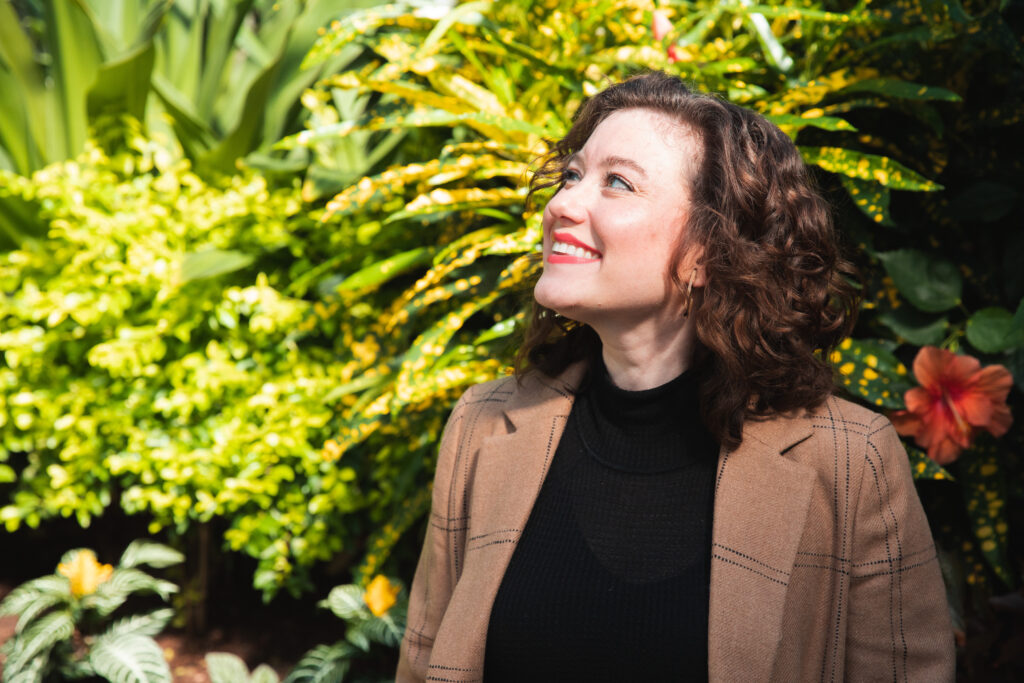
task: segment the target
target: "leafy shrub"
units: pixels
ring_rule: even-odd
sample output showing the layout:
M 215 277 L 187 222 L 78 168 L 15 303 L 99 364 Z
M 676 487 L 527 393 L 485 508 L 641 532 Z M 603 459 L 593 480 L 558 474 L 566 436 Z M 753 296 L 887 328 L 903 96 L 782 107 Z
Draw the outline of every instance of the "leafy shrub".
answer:
M 322 397 L 345 380 L 329 346 L 298 343 L 311 304 L 286 294 L 287 278 L 275 265 L 301 249 L 303 230 L 313 229 L 295 189 L 271 190 L 260 176 L 241 176 L 211 186 L 148 142 L 136 138 L 134 150 L 111 158 L 94 148 L 78 161 L 50 166 L 28 179 L 7 175 L 3 192 L 32 197 L 45 206 L 49 238 L 0 257 L 0 339 L 5 362 L 0 371 L 0 478 L 4 500 L 0 516 L 8 531 L 56 516 L 74 516 L 85 526 L 111 504 L 152 518 L 151 532 L 167 526 L 179 533 L 216 517 L 229 519 L 228 543 L 262 561 L 255 582 L 270 595 L 292 575 L 292 567 L 330 558 L 345 543 L 344 514 L 363 503 L 354 469 L 324 462 L 317 450 L 328 435 L 332 414 Z
M 319 645 L 304 655 L 285 679 L 285 683 L 340 683 L 345 680 L 353 660 L 370 653 L 373 643 L 392 649 L 399 647 L 405 629 L 408 604 L 408 595 L 400 583 L 378 574 L 365 589 L 355 584 L 336 586 L 320 605 L 327 607 L 346 624 L 345 640 L 331 645 Z
M 2 651 L 6 656 L 3 669 L 3 681 L 40 682 L 56 674 L 66 680 L 98 676 L 109 681 L 148 683 L 171 682 L 171 674 L 162 651 L 152 637 L 161 632 L 173 615 L 173 609 L 164 608 L 141 614 L 127 614 L 122 607 L 132 594 L 152 592 L 166 600 L 178 589 L 174 584 L 151 577 L 138 568 L 145 565 L 161 568 L 180 563 L 185 558 L 171 548 L 146 541 L 135 541 L 126 548 L 117 567 L 99 564 L 93 551 L 86 549 L 72 550 L 65 554 L 55 574 L 34 579 L 15 588 L 0 604 L 0 615 L 18 615 L 15 635 L 3 645 Z

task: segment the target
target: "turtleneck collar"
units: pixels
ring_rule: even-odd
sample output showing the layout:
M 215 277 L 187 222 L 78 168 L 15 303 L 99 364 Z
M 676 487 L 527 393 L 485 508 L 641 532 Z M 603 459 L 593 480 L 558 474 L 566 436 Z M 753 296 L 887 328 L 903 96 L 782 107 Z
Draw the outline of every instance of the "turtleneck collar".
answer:
M 603 363 L 599 361 L 591 368 L 589 381 L 585 383 L 575 409 L 580 436 L 589 454 L 603 464 L 617 470 L 643 474 L 669 471 L 694 463 L 703 456 L 717 457 L 717 447 L 701 421 L 700 416 L 697 372 L 692 368 L 665 384 L 648 390 L 632 391 L 621 389 L 614 384 Z
M 697 373 L 692 367 L 665 384 L 646 390 L 634 391 L 623 389 L 615 385 L 602 359 L 593 369 L 593 380 L 591 387 L 594 401 L 604 420 L 626 432 L 635 432 L 673 430 L 683 421 L 683 415 L 699 415 L 699 406 Z

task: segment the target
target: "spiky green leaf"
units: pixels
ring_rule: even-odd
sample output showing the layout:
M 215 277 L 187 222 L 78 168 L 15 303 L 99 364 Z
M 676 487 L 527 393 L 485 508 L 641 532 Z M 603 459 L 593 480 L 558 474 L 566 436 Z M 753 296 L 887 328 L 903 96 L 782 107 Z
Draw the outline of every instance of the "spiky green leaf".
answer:
M 113 683 L 172 683 L 171 671 L 160 647 L 152 638 L 138 634 L 121 633 L 115 635 L 103 634 L 98 637 L 89 652 L 89 662 L 98 675 Z

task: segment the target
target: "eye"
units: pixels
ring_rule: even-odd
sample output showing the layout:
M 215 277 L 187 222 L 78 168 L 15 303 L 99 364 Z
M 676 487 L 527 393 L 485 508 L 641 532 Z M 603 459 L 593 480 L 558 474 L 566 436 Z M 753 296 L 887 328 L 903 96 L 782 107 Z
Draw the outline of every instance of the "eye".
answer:
M 577 182 L 581 179 L 581 174 L 577 170 L 570 168 L 565 168 L 562 173 L 561 181 L 563 185 L 565 184 Z
M 616 189 L 620 189 L 629 191 L 633 191 L 634 188 L 624 179 L 620 176 L 616 174 L 607 174 L 606 181 L 607 186 Z

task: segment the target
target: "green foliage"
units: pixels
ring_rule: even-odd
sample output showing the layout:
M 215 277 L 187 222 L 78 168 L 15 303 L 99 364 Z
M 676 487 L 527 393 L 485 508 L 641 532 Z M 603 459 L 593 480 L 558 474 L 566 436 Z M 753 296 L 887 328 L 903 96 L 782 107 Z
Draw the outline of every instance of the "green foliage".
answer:
M 134 541 L 125 551 L 117 568 L 99 564 L 92 550 L 80 549 L 66 552 L 55 574 L 34 579 L 18 586 L 0 604 L 0 615 L 18 616 L 14 636 L 0 648 L 6 659 L 3 670 L 3 683 L 41 681 L 56 672 L 66 678 L 99 677 L 115 683 L 156 683 L 171 680 L 171 674 L 160 648 L 153 639 L 173 617 L 173 610 L 166 608 L 140 614 L 127 614 L 114 620 L 111 615 L 133 595 L 140 593 L 157 593 L 165 600 L 178 589 L 174 584 L 154 578 L 134 567 L 143 564 L 164 567 L 180 563 L 184 558 L 171 548 L 147 541 Z
M 0 463 L 18 463 L 19 479 L 0 506 L 0 517 L 9 531 L 56 516 L 74 516 L 85 526 L 111 504 L 151 516 L 153 532 L 166 525 L 181 533 L 218 515 L 232 520 L 226 537 L 231 546 L 261 559 L 257 585 L 271 594 L 292 576 L 292 567 L 330 558 L 344 544 L 343 515 L 363 503 L 355 470 L 325 462 L 318 450 L 330 434 L 331 408 L 321 399 L 346 380 L 329 345 L 298 346 L 300 324 L 310 314 L 310 304 L 275 290 L 267 270 L 282 290 L 288 278 L 274 268 L 316 230 L 294 188 L 272 191 L 259 176 L 241 176 L 213 187 L 140 137 L 132 151 L 110 159 L 94 148 L 79 161 L 49 167 L 29 179 L 7 176 L 10 192 L 31 194 L 47 204 L 48 240 L 0 257 L 0 281 L 8 295 L 0 304 L 0 349 L 4 354 L 0 394 Z
M 394 604 L 376 604 L 373 598 L 358 585 L 354 584 L 336 586 L 320 604 L 328 608 L 347 624 L 345 639 L 332 645 L 319 645 L 305 654 L 285 679 L 284 683 L 341 683 L 345 680 L 353 660 L 370 653 L 373 643 L 396 649 L 400 644 L 405 627 L 408 604 L 408 596 L 400 583 L 390 581 L 378 575 L 371 584 L 371 591 L 376 587 L 386 591 L 389 596 L 394 590 Z
M 243 660 L 236 655 L 229 653 L 210 652 L 204 657 L 211 683 L 278 683 L 280 679 L 272 668 L 264 664 L 258 666 L 251 673 Z
M 352 8 L 370 3 L 362 0 L 339 4 L 322 0 L 280 3 L 269 0 L 230 0 L 223 2 L 171 2 L 167 0 L 80 0 L 19 4 L 6 0 L 0 6 L 0 102 L 0 166 L 27 175 L 49 163 L 76 157 L 84 150 L 89 128 L 105 117 L 129 116 L 145 122 L 152 134 L 172 135 L 200 172 L 233 172 L 236 160 L 254 153 L 252 162 L 273 168 L 282 162 L 267 155 L 272 142 L 299 128 L 303 112 L 297 103 L 303 91 L 321 77 L 357 59 L 359 50 L 347 50 L 313 69 L 298 68 L 318 29 Z M 360 152 L 364 147 L 355 140 L 349 150 Z M 292 164 L 304 169 L 302 157 L 291 159 Z

